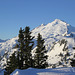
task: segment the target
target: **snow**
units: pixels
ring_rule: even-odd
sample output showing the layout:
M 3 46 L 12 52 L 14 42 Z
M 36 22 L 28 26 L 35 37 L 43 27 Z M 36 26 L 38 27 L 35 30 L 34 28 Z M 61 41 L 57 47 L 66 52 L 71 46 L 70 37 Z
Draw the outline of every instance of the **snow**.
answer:
M 33 30 L 32 31 L 32 35 L 34 36 L 35 34 L 35 38 L 37 38 L 37 34 L 40 33 L 43 37 L 44 38 L 52 37 L 57 35 L 57 34 L 61 35 L 65 33 L 67 30 L 67 26 L 69 26 L 69 24 L 65 24 L 67 23 L 61 21 L 61 20 L 56 19 L 56 20 L 50 23 L 49 23 L 46 25 L 38 27 Z
M 70 68 L 72 67 L 68 68 L 60 68 L 50 69 L 52 68 L 46 69 L 38 69 L 30 68 L 25 70 L 21 70 L 17 69 L 11 74 L 9 75 L 75 75 L 75 68 Z
M 30 35 L 35 36 L 34 41 L 35 41 L 35 45 L 33 50 L 32 51 L 32 55 L 34 56 L 36 48 L 36 39 L 39 32 L 42 36 L 44 40 L 45 38 L 45 42 L 44 46 L 45 44 L 47 51 L 48 49 L 47 55 L 49 56 L 47 61 L 49 65 L 50 64 L 55 64 L 59 62 L 60 61 L 60 57 L 57 56 L 61 53 L 62 53 L 62 50 L 64 46 L 64 45 L 63 43 L 60 47 L 60 44 L 58 42 L 59 40 L 66 39 L 68 41 L 67 46 L 68 44 L 69 51 L 71 55 L 70 57 L 72 58 L 75 52 L 72 48 L 75 44 L 75 38 L 74 40 L 75 36 L 75 27 L 73 27 L 65 22 L 58 19 L 55 19 L 54 21 L 45 25 L 46 24 L 42 24 L 38 27 L 37 27 L 31 31 L 33 33 Z M 18 36 L 13 38 L 9 40 L 8 40 L 5 42 L 0 43 L 0 53 L 2 57 L 2 60 L 0 62 L 1 68 L 4 68 L 3 65 L 6 64 L 6 61 L 9 56 L 15 51 L 17 51 L 17 49 L 13 49 L 13 48 L 16 44 L 17 43 L 18 43 L 17 39 L 18 41 Z M 7 53 L 7 56 L 3 55 L 6 53 Z M 56 44 L 54 46 L 54 43 L 58 43 Z M 53 48 L 53 49 L 50 48 L 54 47 Z
M 59 43 L 58 42 L 57 45 L 55 45 L 54 49 L 49 52 L 48 53 L 47 55 L 49 56 L 47 62 L 48 60 L 49 64 L 53 64 L 58 63 L 58 61 L 61 59 L 56 55 L 60 55 L 58 54 L 63 53 L 62 48 L 63 50 L 64 44 L 62 44 L 61 47 Z
M 2 56 L 2 60 L 0 61 L 1 67 L 0 68 L 4 68 L 3 67 L 6 63 L 7 58 L 10 56 L 11 56 L 12 53 L 18 49 L 13 49 L 13 48 L 16 44 L 17 42 L 18 44 L 17 38 L 18 40 L 18 37 L 14 37 L 16 38 L 13 38 L 5 42 L 1 43 L 0 44 L 0 55 Z M 5 55 L 5 56 L 2 55 L 6 54 Z
M 8 40 L 4 40 L 0 39 L 0 43 L 5 42 Z

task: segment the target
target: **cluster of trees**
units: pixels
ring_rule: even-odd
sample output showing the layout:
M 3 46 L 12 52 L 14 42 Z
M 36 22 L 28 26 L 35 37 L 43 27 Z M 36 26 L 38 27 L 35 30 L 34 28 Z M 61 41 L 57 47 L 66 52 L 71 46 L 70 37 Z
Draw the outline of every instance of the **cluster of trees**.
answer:
M 75 67 L 75 54 L 74 52 L 73 58 L 68 57 L 70 56 L 70 55 L 69 51 L 67 50 L 69 50 L 67 44 L 67 42 L 64 38 L 63 40 L 62 38 L 61 43 L 60 45 L 64 44 L 63 53 L 60 53 L 59 55 L 61 58 L 61 62 L 58 63 L 61 65 L 63 65 L 63 67 L 68 67 L 69 65 L 73 67 Z M 73 47 L 73 50 L 75 50 L 75 47 Z
M 33 42 L 34 37 L 31 36 L 30 28 L 29 27 L 25 27 L 25 29 L 20 28 L 18 38 L 19 36 L 18 42 L 20 43 L 15 46 L 18 47 L 18 51 L 14 52 L 7 61 L 7 64 L 5 70 L 4 75 L 9 75 L 16 69 L 26 69 L 30 67 L 37 68 L 46 68 L 48 65 L 46 61 L 48 56 L 46 54 L 47 50 L 45 48 L 44 43 L 44 39 L 42 39 L 42 35 L 41 37 L 40 33 L 38 34 L 37 39 L 37 46 L 36 51 L 33 59 L 32 54 L 31 52 L 33 48 L 34 44 L 34 40 Z
M 70 59 L 69 58 L 70 54 L 68 50 L 67 41 L 64 39 L 62 39 L 60 45 L 64 44 L 63 51 L 64 52 L 59 54 L 59 55 L 61 58 L 61 62 L 58 63 L 61 65 L 63 65 L 63 67 L 67 67 L 69 64 L 70 66 L 69 61 Z
M 30 67 L 35 68 L 41 68 L 39 69 L 48 67 L 48 63 L 46 61 L 48 57 L 47 54 L 46 56 L 47 50 L 45 48 L 44 43 L 44 39 L 42 39 L 42 35 L 41 37 L 40 33 L 38 33 L 37 40 L 37 45 L 34 57 L 32 57 L 32 53 L 31 52 L 33 49 L 34 43 L 33 39 L 35 38 L 31 36 L 30 28 L 29 27 L 25 27 L 25 29 L 20 28 L 18 37 L 19 37 L 18 41 L 19 43 L 15 45 L 17 46 L 13 47 L 18 49 L 18 51 L 14 52 L 7 61 L 7 64 L 5 70 L 4 75 L 9 75 L 16 69 L 26 69 Z M 68 51 L 67 42 L 64 38 L 63 41 L 62 39 L 60 45 L 64 44 L 63 53 L 61 53 L 58 55 L 62 58 L 61 59 L 60 65 L 62 65 L 64 66 L 67 67 L 66 65 L 68 64 L 69 58 L 68 60 L 68 56 L 70 56 L 69 52 Z M 71 66 L 75 67 L 75 59 L 71 59 L 71 64 L 70 62 Z M 64 65 L 62 64 L 65 63 L 65 65 Z M 56 65 L 52 66 L 55 67 L 55 66 Z
M 74 52 L 73 58 L 72 58 L 70 63 L 72 67 L 75 67 L 75 54 Z M 75 46 L 74 45 L 73 50 L 75 50 Z M 74 37 L 74 39 L 75 39 L 75 38 Z

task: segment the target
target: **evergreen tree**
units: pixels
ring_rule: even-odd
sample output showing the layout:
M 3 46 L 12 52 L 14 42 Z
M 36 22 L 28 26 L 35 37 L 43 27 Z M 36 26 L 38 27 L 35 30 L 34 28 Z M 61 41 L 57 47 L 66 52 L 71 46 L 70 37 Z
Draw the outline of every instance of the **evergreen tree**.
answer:
M 63 60 L 65 64 L 66 67 L 69 61 L 68 56 L 69 58 L 70 54 L 68 50 L 67 43 L 67 41 L 64 41 L 65 45 L 64 46 L 63 52 L 64 52 Z
M 17 55 L 18 67 L 20 69 L 24 68 L 23 67 L 24 58 L 23 60 L 24 52 L 24 36 L 22 28 L 20 28 L 18 37 L 20 38 L 18 39 L 19 45 L 19 50 Z
M 15 53 L 15 51 L 12 55 L 12 57 L 11 55 L 7 62 L 7 63 L 5 70 L 7 70 L 3 73 L 6 75 L 10 75 L 17 67 L 17 63 Z
M 60 45 L 64 44 L 63 53 L 60 53 L 59 55 L 61 58 L 61 62 L 63 66 L 67 67 L 67 66 L 69 63 L 69 58 L 68 58 L 70 55 L 69 50 L 68 52 L 67 41 L 64 39 L 62 39 L 60 44 L 62 44 Z
M 17 51 L 17 55 L 16 59 L 17 63 L 17 69 L 22 69 L 21 65 L 20 62 L 21 64 L 20 59 L 20 53 L 21 52 Z
M 72 67 L 75 67 L 75 52 L 73 57 L 74 58 L 72 58 L 70 63 Z M 75 51 L 75 46 L 73 48 Z
M 1 60 L 1 53 L 0 55 L 0 62 Z
M 71 62 L 70 63 L 72 67 L 75 67 L 75 59 L 71 59 Z
M 25 30 L 22 30 L 22 28 L 20 28 L 19 33 L 18 37 L 19 35 L 19 39 L 18 40 L 19 44 L 18 44 L 13 48 L 18 48 L 18 51 L 17 51 L 15 56 L 15 51 L 12 55 L 12 57 L 11 55 L 8 61 L 7 60 L 7 65 L 5 69 L 4 75 L 10 75 L 10 73 L 12 73 L 15 69 L 19 68 L 20 69 L 25 69 L 31 67 L 33 67 L 33 63 L 34 59 L 33 61 L 31 51 L 33 48 L 33 44 L 34 46 L 33 38 L 35 38 L 31 36 L 30 28 L 28 27 L 26 27 Z M 25 64 L 24 65 L 24 63 L 25 63 Z
M 37 48 L 35 53 L 36 53 L 34 58 L 35 62 L 35 67 L 38 68 L 46 68 L 48 65 L 46 61 L 48 56 L 46 55 L 45 55 L 47 51 L 46 50 L 44 44 L 44 39 L 42 39 L 42 37 L 39 32 L 37 39 Z
M 34 37 L 31 36 L 30 28 L 29 27 L 25 27 L 24 34 L 24 56 L 25 68 L 32 67 L 33 67 L 33 63 L 32 60 L 33 62 L 31 51 L 33 48 L 34 43 L 33 40 Z

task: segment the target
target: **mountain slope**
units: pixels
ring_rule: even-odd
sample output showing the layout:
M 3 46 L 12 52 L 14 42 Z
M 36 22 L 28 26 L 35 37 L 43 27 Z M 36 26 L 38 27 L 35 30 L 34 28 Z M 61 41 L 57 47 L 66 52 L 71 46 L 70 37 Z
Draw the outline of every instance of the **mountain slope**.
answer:
M 75 29 L 74 31 L 75 27 L 73 27 L 65 22 L 62 21 L 58 19 L 55 19 L 53 22 L 49 23 L 46 25 L 43 24 L 38 27 L 37 27 L 31 31 L 33 33 L 30 35 L 35 36 L 35 40 L 34 38 L 35 42 L 35 45 L 36 43 L 36 39 L 39 32 L 42 36 L 44 40 L 45 38 L 45 43 L 46 49 L 49 51 L 47 53 L 49 57 L 47 61 L 48 61 L 49 64 L 53 64 L 51 63 L 55 64 L 59 62 L 61 60 L 57 58 L 59 57 L 58 56 L 61 51 L 62 53 L 63 46 L 64 44 L 60 46 L 58 42 L 59 40 L 62 41 L 60 40 L 65 39 L 69 42 L 67 42 L 68 49 L 69 47 L 69 51 L 71 54 L 75 53 L 75 51 L 71 48 L 74 46 L 75 42 L 74 39 L 75 41 L 74 37 L 75 39 Z M 18 49 L 13 49 L 13 48 L 16 44 L 17 42 L 18 44 L 18 37 L 14 37 L 16 38 L 13 38 L 5 42 L 1 43 L 0 44 L 0 52 L 2 59 L 0 63 L 1 64 L 1 68 L 3 68 L 3 65 L 6 64 L 6 59 L 16 50 Z M 35 47 L 32 52 L 33 57 L 34 56 L 36 47 L 36 45 L 35 46 Z M 5 57 L 5 52 L 7 54 Z M 52 48 L 53 46 L 53 50 Z M 55 51 L 55 55 L 54 53 Z M 55 43 L 57 44 L 54 44 Z
M 35 34 L 35 38 L 37 38 L 37 34 L 40 33 L 43 37 L 44 38 L 56 37 L 56 36 L 60 35 L 61 36 L 66 34 L 67 35 L 71 33 L 75 33 L 74 27 L 73 27 L 66 23 L 58 19 L 56 19 L 52 22 L 47 24 L 48 25 L 43 25 L 42 23 L 42 25 L 38 27 L 33 30 L 32 31 L 32 35 L 34 36 Z
M 51 45 L 55 42 L 60 40 L 65 39 L 70 40 L 73 39 L 72 42 L 73 40 L 73 45 L 74 43 L 74 39 L 72 38 L 74 38 L 75 34 L 75 29 L 74 31 L 75 27 L 73 27 L 70 25 L 58 19 L 56 19 L 52 22 L 47 24 L 48 25 L 43 25 L 42 23 L 42 25 L 38 27 L 33 30 L 32 31 L 32 36 L 35 36 L 35 40 L 37 38 L 37 34 L 40 33 L 42 36 L 44 40 L 45 38 L 45 45 L 47 45 L 48 46 L 49 44 L 48 50 L 49 50 Z M 71 43 L 70 41 L 69 43 Z
M 32 75 L 30 74 L 35 75 L 75 75 L 75 68 L 62 68 L 50 69 L 38 69 L 30 68 L 26 70 L 21 70 L 17 69 L 10 75 Z
M 2 42 L 6 42 L 8 40 L 4 40 L 0 39 L 1 44 Z

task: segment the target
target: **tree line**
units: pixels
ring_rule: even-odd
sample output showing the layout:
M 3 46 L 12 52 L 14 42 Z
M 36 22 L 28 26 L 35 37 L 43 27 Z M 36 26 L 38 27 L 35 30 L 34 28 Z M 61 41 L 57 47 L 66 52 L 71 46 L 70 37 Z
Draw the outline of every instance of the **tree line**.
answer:
M 42 39 L 42 37 L 40 33 L 38 33 L 37 40 L 37 45 L 34 57 L 33 59 L 31 51 L 33 50 L 34 43 L 33 39 L 35 38 L 32 36 L 31 37 L 31 32 L 29 27 L 27 26 L 26 25 L 25 29 L 20 28 L 18 36 L 19 37 L 18 42 L 20 43 L 16 44 L 15 48 L 16 46 L 18 49 L 18 51 L 14 52 L 9 58 L 7 61 L 7 63 L 4 73 L 4 75 L 9 75 L 16 69 L 22 69 L 20 70 L 25 69 L 26 69 L 30 67 L 35 68 L 41 68 L 39 69 L 44 68 L 45 68 L 49 65 L 48 64 L 46 61 L 48 57 L 47 54 L 46 56 L 47 50 L 45 48 L 44 43 L 44 39 Z
M 18 40 L 18 44 L 15 45 L 17 46 L 13 47 L 19 49 L 13 53 L 9 58 L 7 61 L 7 63 L 4 73 L 4 75 L 9 75 L 16 69 L 22 69 L 20 70 L 30 68 L 30 67 L 35 68 L 39 68 L 40 69 L 48 67 L 48 63 L 46 61 L 48 57 L 47 54 L 46 56 L 47 50 L 45 49 L 44 42 L 45 42 L 44 39 L 43 39 L 41 34 L 39 32 L 37 38 L 37 43 L 34 57 L 32 57 L 32 53 L 31 53 L 33 49 L 34 43 L 33 39 L 35 38 L 32 36 L 31 37 L 31 32 L 29 27 L 25 27 L 25 29 L 20 28 L 18 36 L 19 37 Z M 70 65 L 73 67 L 75 67 L 75 56 L 74 54 L 74 59 L 68 59 L 68 55 L 69 57 L 70 55 L 68 51 L 67 42 L 64 38 L 63 41 L 62 39 L 60 45 L 64 44 L 63 53 L 64 54 L 60 53 L 59 55 L 61 58 L 61 62 L 60 60 L 59 65 L 64 65 L 62 66 L 67 67 L 68 61 L 71 60 Z M 55 64 L 52 66 L 55 67 Z M 73 49 L 75 50 L 75 46 Z M 63 64 L 64 62 L 65 64 L 66 65 Z

